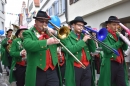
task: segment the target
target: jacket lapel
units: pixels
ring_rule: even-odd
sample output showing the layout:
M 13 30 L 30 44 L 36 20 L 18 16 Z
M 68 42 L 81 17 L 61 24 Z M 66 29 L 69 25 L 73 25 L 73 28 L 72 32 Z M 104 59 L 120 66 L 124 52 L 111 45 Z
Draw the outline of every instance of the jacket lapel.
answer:
M 116 41 L 113 36 L 109 33 L 108 34 L 109 38 L 110 38 L 115 41 Z
M 30 29 L 34 38 L 38 39 L 38 38 L 35 32 L 36 32 L 35 27 L 33 27 Z
M 73 32 L 75 31 L 71 31 L 70 36 L 70 38 L 73 38 L 70 40 L 72 44 L 75 44 L 78 40 L 78 39 L 75 33 Z

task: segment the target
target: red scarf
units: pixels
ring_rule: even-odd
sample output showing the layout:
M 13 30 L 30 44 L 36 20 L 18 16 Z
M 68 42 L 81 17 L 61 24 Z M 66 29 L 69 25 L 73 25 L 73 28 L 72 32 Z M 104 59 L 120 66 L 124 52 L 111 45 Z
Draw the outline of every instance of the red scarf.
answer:
M 39 40 L 46 39 L 50 38 L 49 37 L 46 33 L 41 31 L 35 24 L 34 26 L 40 35 L 41 34 L 40 38 L 39 36 Z
M 121 48 L 118 49 L 119 55 L 118 57 L 117 55 L 116 61 L 120 63 L 124 62 L 123 61 L 123 54 Z M 111 34 L 114 38 L 117 42 L 118 40 L 118 36 L 117 38 L 116 32 L 115 32 L 109 28 L 108 27 L 108 32 L 111 33 Z

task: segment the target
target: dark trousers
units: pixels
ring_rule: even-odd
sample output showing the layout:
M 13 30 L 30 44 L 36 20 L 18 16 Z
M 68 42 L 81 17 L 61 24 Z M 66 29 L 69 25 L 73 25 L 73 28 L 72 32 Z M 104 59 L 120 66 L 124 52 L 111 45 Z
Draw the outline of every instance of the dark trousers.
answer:
M 61 66 L 60 67 L 61 75 L 62 79 L 62 83 L 65 84 L 65 77 L 64 79 L 65 75 L 64 77 L 65 73 L 65 68 L 66 64 L 65 63 Z
M 0 73 L 2 73 L 2 69 L 1 60 L 0 63 Z
M 125 79 L 125 71 L 123 65 L 123 63 L 121 63 L 121 64 L 115 61 L 111 61 L 111 84 L 115 84 L 117 86 L 126 86 Z
M 26 66 L 23 66 L 16 64 L 15 68 L 16 66 L 16 70 L 14 72 L 16 80 L 16 85 L 19 86 L 24 86 L 25 84 L 25 78 Z
M 91 86 L 91 71 L 90 66 L 89 64 L 86 68 L 86 69 L 75 67 L 74 66 L 75 70 L 75 78 L 76 86 Z
M 36 79 L 36 86 L 59 86 L 59 80 L 56 68 L 53 70 L 50 69 L 50 68 L 46 71 L 44 71 L 39 68 L 37 68 Z

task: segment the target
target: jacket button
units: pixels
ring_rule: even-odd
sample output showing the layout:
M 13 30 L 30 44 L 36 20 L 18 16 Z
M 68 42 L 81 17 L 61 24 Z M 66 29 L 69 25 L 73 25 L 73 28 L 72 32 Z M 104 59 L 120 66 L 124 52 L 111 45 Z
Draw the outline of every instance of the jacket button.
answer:
M 113 55 L 112 56 L 113 58 Z
M 42 66 L 42 64 L 39 65 Z
M 42 60 L 41 58 L 40 61 Z
M 41 52 L 40 55 L 42 55 Z
M 78 55 L 78 52 L 77 53 Z

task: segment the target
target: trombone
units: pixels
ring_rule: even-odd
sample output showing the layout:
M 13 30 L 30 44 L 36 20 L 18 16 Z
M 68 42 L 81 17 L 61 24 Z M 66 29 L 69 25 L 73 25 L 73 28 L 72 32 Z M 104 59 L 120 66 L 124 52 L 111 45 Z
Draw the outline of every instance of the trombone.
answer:
M 91 38 L 95 41 L 99 43 L 103 46 L 110 50 L 110 51 L 114 53 L 118 56 L 119 56 L 119 55 L 118 51 L 114 49 L 102 42 L 106 37 L 107 36 L 107 32 L 106 28 L 103 28 L 99 30 L 99 32 L 96 31 L 91 29 L 92 28 L 89 28 L 85 26 L 84 25 L 85 30 L 82 30 L 82 33 L 86 33 L 86 34 L 90 35 Z M 95 32 L 97 36 L 97 38 L 96 38 L 89 33 L 88 30 L 92 32 Z
M 70 31 L 68 28 L 69 27 L 64 26 L 60 28 L 54 24 L 52 22 L 48 21 L 51 25 L 55 27 L 55 28 L 58 32 L 58 36 L 60 39 L 64 39 L 65 38 L 69 35 Z M 64 49 L 68 51 L 69 54 L 73 57 L 74 57 L 74 58 L 77 62 L 81 64 L 82 68 L 86 69 L 84 68 L 86 68 L 82 63 L 81 61 L 77 59 L 77 57 L 72 54 L 74 53 L 72 53 L 60 42 L 58 43 L 60 43 L 63 48 L 64 46 Z M 49 34 L 51 35 L 56 39 L 58 40 L 58 38 L 51 33 Z

